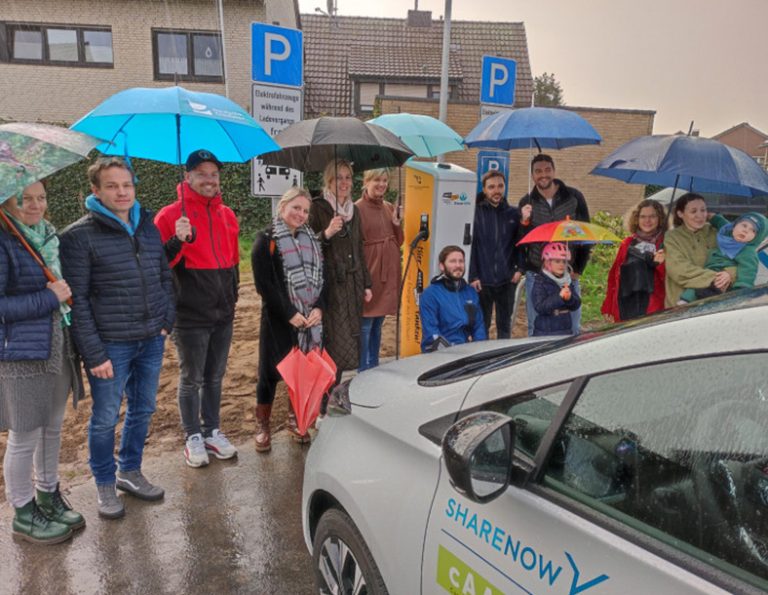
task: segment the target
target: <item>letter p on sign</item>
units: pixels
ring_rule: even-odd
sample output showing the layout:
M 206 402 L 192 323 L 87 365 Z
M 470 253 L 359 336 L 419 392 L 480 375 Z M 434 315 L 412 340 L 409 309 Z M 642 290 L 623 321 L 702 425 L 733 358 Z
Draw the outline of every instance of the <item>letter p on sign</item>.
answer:
M 264 52 L 264 69 L 267 76 L 272 76 L 272 65 L 273 61 L 285 61 L 290 57 L 291 49 L 288 39 L 284 35 L 268 32 L 264 36 L 265 43 Z M 273 51 L 277 48 L 281 48 L 281 51 Z
M 301 31 L 262 23 L 252 23 L 252 78 L 253 82 L 267 83 L 280 86 L 302 87 L 303 83 L 303 36 Z
M 481 103 L 508 106 L 513 106 L 515 95 L 516 69 L 516 61 L 511 59 L 492 56 L 483 56 L 482 63 L 481 94 Z

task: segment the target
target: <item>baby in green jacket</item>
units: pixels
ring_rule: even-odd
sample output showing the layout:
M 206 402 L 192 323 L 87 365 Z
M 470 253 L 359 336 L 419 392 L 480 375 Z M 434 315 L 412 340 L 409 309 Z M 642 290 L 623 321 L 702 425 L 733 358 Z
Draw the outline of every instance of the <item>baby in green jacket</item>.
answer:
M 757 247 L 762 242 L 768 232 L 768 220 L 761 214 L 754 212 L 749 212 L 739 217 L 732 223 L 725 225 L 719 229 L 717 237 L 717 247 L 711 251 L 705 264 L 705 268 L 715 271 L 721 271 L 729 267 L 736 267 L 736 279 L 731 288 L 738 289 L 749 287 L 753 288 L 758 266 Z M 722 292 L 712 284 L 708 287 L 699 289 L 689 288 L 683 291 L 679 303 L 684 303 L 720 294 Z

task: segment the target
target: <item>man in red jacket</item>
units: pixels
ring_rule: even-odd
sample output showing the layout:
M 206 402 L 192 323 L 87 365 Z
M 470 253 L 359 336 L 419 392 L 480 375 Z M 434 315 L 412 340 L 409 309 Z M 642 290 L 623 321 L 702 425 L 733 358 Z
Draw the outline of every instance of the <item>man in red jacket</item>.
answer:
M 239 226 L 233 211 L 222 203 L 219 178 L 221 163 L 209 150 L 196 150 L 187 157 L 185 179 L 177 188 L 178 200 L 160 210 L 155 219 L 163 240 L 169 263 L 172 268 L 177 301 L 177 316 L 173 334 L 178 353 L 180 368 L 178 399 L 182 425 L 186 436 L 185 459 L 189 467 L 207 466 L 209 453 L 220 459 L 229 459 L 238 453 L 220 430 L 220 408 L 222 384 L 232 337 L 235 306 L 238 296 Z

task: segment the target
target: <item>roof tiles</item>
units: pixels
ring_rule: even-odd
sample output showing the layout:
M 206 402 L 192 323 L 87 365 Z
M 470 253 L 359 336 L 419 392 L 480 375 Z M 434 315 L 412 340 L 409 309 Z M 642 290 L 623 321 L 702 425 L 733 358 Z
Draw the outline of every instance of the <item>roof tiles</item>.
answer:
M 325 16 L 302 14 L 301 19 L 304 34 L 305 56 L 305 110 L 308 117 L 322 115 L 351 115 L 353 103 L 351 78 L 379 81 L 390 80 L 421 80 L 434 83 L 440 77 L 443 21 L 432 21 L 432 27 L 407 27 L 405 19 L 337 16 L 332 20 Z M 515 59 L 517 63 L 516 105 L 529 105 L 533 88 L 524 23 L 453 21 L 449 67 L 449 78 L 456 83 L 457 100 L 479 102 L 482 56 L 487 54 Z

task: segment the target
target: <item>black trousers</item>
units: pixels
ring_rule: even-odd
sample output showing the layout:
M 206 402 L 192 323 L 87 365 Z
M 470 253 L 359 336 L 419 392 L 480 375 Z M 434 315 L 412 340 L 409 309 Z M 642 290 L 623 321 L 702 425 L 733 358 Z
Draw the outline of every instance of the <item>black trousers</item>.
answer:
M 497 338 L 511 338 L 511 318 L 516 285 L 510 281 L 502 285 L 490 286 L 482 285 L 482 289 L 479 294 L 481 310 L 483 314 L 485 330 L 487 335 L 489 330 L 493 311 L 495 305 L 496 313 L 496 322 Z

